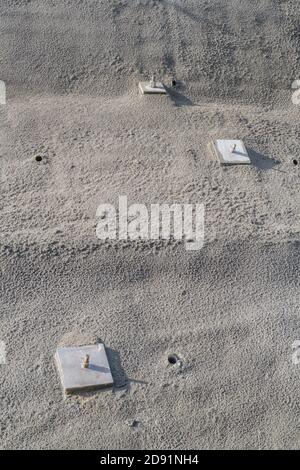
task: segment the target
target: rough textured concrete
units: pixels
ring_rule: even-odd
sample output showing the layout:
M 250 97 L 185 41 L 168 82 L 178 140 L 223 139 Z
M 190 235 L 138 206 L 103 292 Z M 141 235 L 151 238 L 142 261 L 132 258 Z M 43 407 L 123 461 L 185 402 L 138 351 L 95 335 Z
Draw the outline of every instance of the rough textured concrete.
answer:
M 0 5 L 1 77 L 7 84 L 7 106 L 0 109 L 1 325 L 0 339 L 7 345 L 7 364 L 0 366 L 0 444 L 1 448 L 222 448 L 299 448 L 299 366 L 292 364 L 292 345 L 300 336 L 299 311 L 299 167 L 292 162 L 300 157 L 299 108 L 292 103 L 291 83 L 299 77 L 299 24 L 300 5 L 298 1 L 185 0 L 85 0 L 3 0 Z M 205 203 L 205 247 L 198 252 L 187 252 L 178 241 L 100 242 L 96 237 L 96 209 L 100 203 L 117 203 L 119 195 L 128 195 L 128 203 Z M 115 383 L 114 392 L 85 393 L 64 401 L 53 357 L 58 346 L 93 344 L 104 340 Z M 252 166 L 221 168 L 207 147 L 212 140 L 238 137 L 247 143 Z M 147 80 L 153 71 L 167 83 L 176 79 L 177 89 L 168 88 L 168 97 L 139 96 L 138 81 Z M 180 368 L 168 364 L 168 353 L 176 353 L 182 362 Z

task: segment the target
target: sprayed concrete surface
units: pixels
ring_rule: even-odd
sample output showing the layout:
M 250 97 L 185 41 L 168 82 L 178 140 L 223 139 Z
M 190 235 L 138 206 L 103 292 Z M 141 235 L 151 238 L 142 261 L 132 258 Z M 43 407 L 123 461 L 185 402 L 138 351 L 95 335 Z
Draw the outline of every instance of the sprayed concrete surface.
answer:
M 7 363 L 0 366 L 0 448 L 103 448 L 107 449 L 298 448 L 300 443 L 299 422 L 299 367 L 292 362 L 292 343 L 300 337 L 299 310 L 299 204 L 299 153 L 299 108 L 292 103 L 292 82 L 299 77 L 299 1 L 212 1 L 196 0 L 44 1 L 6 0 L 0 5 L 1 77 L 7 87 L 7 105 L 0 108 L 1 175 L 0 200 L 1 228 L 1 321 L 0 340 L 6 343 Z M 106 202 L 117 205 L 119 195 L 127 195 L 129 203 L 203 203 L 205 207 L 205 245 L 201 251 L 187 252 L 179 241 L 101 241 L 96 238 L 97 206 Z M 53 357 L 58 346 L 92 344 L 101 339 L 105 344 L 115 384 L 114 391 L 81 393 L 64 400 Z M 250 166 L 222 168 L 207 146 L 215 139 L 243 139 L 252 162 Z M 148 80 L 154 71 L 165 83 L 169 96 L 140 96 L 138 82 Z M 179 364 L 169 365 L 168 354 L 178 354 Z

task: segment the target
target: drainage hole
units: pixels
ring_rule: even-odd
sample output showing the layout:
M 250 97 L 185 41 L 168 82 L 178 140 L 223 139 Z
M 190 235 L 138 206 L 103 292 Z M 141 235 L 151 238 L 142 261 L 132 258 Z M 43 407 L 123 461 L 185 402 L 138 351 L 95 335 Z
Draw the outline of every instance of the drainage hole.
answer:
M 299 162 L 298 161 L 297 159 L 293 159 L 293 163 L 296 167 L 297 166 Z
M 168 356 L 168 360 L 169 364 L 174 365 L 178 362 L 178 358 L 175 354 L 171 354 Z
M 35 159 L 37 162 L 41 162 L 43 159 L 44 158 L 40 155 L 37 155 L 35 158 Z

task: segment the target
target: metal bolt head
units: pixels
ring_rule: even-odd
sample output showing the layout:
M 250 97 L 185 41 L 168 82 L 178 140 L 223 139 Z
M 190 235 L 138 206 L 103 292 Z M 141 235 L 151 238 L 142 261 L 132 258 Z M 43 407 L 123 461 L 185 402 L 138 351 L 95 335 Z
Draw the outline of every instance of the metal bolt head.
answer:
M 156 88 L 156 78 L 155 74 L 153 74 L 151 79 L 150 81 L 150 85 L 152 88 Z
M 89 360 L 90 358 L 88 354 L 84 357 L 82 364 L 82 368 L 89 368 Z

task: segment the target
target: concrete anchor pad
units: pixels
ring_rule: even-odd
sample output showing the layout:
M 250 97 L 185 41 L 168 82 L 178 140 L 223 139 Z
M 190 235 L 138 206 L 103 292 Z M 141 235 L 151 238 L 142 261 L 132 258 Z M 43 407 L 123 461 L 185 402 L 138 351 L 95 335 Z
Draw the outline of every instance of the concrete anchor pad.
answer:
M 212 147 L 215 154 L 219 160 L 222 165 L 250 164 L 251 162 L 246 148 L 242 140 L 217 140 L 212 143 Z
M 55 359 L 62 385 L 64 392 L 69 393 L 108 387 L 112 387 L 113 380 L 105 349 L 104 344 L 95 344 L 95 345 L 76 347 L 59 347 L 55 355 Z
M 140 92 L 143 94 L 166 94 L 166 90 L 162 82 L 156 82 L 155 86 L 151 86 L 151 83 L 149 82 L 140 82 L 139 85 Z

